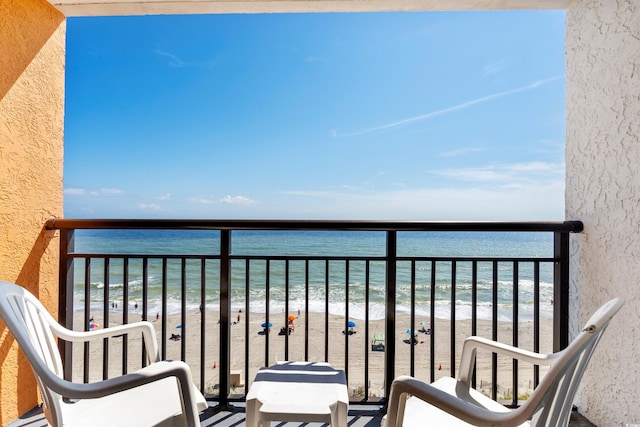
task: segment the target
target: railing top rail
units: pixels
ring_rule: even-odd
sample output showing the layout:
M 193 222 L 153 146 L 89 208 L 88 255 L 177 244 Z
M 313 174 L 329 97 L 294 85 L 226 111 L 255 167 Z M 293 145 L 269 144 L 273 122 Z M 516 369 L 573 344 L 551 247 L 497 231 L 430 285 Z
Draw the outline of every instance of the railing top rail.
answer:
M 432 231 L 455 232 L 555 232 L 578 233 L 583 230 L 583 223 L 579 221 L 523 222 L 479 222 L 415 221 L 370 221 L 348 220 L 274 220 L 208 219 L 48 219 L 45 224 L 47 230 L 66 229 L 176 229 L 193 230 L 198 229 L 227 230 L 311 230 L 320 231 L 324 230 L 357 231 Z

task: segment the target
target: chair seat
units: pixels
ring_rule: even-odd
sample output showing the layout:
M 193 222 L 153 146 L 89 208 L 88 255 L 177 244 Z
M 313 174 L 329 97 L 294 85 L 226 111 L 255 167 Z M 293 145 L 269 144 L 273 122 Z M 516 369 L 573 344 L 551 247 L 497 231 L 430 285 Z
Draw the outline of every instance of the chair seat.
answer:
M 403 426 L 409 427 L 430 425 L 451 427 L 456 426 L 470 426 L 472 425 L 461 420 L 414 396 L 407 398 Z M 471 389 L 468 396 L 461 397 L 465 400 L 471 402 L 495 412 L 509 412 L 511 410 L 474 389 Z M 455 391 L 457 380 L 451 377 L 442 377 L 430 385 L 452 395 L 457 395 Z M 520 426 L 529 426 L 528 421 Z
M 185 423 L 181 415 L 180 396 L 175 378 L 166 378 L 161 380 L 117 393 L 98 399 L 86 399 L 62 405 L 64 427 L 124 427 L 149 426 L 166 427 L 181 426 Z M 194 393 L 196 400 L 198 411 L 203 411 L 208 405 L 203 395 L 195 388 Z M 141 401 L 146 403 L 141 406 Z

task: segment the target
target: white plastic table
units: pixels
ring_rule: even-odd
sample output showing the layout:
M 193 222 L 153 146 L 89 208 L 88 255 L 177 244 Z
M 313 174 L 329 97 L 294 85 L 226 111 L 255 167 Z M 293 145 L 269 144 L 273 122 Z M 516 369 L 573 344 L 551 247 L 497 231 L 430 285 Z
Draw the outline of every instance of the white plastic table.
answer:
M 348 401 L 348 393 L 344 371 L 332 368 L 328 363 L 298 362 L 284 362 L 267 368 L 263 368 L 258 372 L 246 398 L 246 423 L 248 427 L 270 427 L 270 421 L 318 422 L 328 423 L 333 427 L 347 427 Z

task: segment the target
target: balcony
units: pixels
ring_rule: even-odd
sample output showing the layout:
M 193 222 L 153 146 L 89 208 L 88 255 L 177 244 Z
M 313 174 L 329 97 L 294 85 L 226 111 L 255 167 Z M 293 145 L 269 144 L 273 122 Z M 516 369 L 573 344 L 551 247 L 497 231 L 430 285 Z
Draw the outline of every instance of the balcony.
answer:
M 202 416 L 203 425 L 244 423 L 244 397 L 258 368 L 283 360 L 325 360 L 346 372 L 351 402 L 350 423 L 379 423 L 390 385 L 395 376 L 408 373 L 427 381 L 456 374 L 463 339 L 471 334 L 484 336 L 537 351 L 551 352 L 568 344 L 568 278 L 569 234 L 582 231 L 581 222 L 535 223 L 453 223 L 337 221 L 50 220 L 45 227 L 61 231 L 59 307 L 60 321 L 69 327 L 86 330 L 145 319 L 155 323 L 163 358 L 185 360 L 192 368 L 194 380 L 210 402 L 210 409 Z M 116 339 L 81 348 L 65 347 L 66 377 L 87 382 L 119 375 L 144 364 L 139 340 Z M 474 387 L 510 407 L 525 399 L 545 372 L 490 355 L 479 357 Z M 14 425 L 39 425 L 45 420 L 37 410 Z

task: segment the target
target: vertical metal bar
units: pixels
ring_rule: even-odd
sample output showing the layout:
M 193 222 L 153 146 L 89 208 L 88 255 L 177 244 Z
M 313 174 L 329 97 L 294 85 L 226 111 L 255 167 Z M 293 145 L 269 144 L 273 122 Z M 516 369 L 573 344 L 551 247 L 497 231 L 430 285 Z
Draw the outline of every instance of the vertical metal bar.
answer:
M 129 271 L 129 258 L 124 256 L 123 261 L 123 284 L 122 321 L 123 325 L 128 323 L 128 293 Z M 128 334 L 124 334 L 122 338 L 122 375 L 125 375 L 127 373 L 128 349 Z
M 397 232 L 393 230 L 386 231 L 386 287 L 385 291 L 386 299 L 385 303 L 386 319 L 385 328 L 386 340 L 385 363 L 385 399 L 389 397 L 391 385 L 395 376 L 396 336 L 395 332 L 396 324 L 396 285 L 397 251 Z
M 267 258 L 265 272 L 266 270 L 265 285 L 265 326 L 264 330 L 265 342 L 265 366 L 269 366 L 269 343 L 270 327 L 269 323 L 270 319 L 269 312 L 270 314 L 270 260 Z
M 364 356 L 364 399 L 368 401 L 369 393 L 369 345 L 369 315 L 370 293 L 370 260 L 366 260 L 365 263 L 365 325 Z
M 231 231 L 226 229 L 220 230 L 220 350 L 219 379 L 220 389 L 219 401 L 222 408 L 227 408 L 228 404 L 230 365 L 230 321 L 231 303 L 230 299 L 231 247 Z
M 84 296 L 85 300 L 84 326 L 83 330 L 89 330 L 90 324 L 90 306 L 91 302 L 90 287 L 91 279 L 90 281 L 91 262 L 91 258 L 85 258 L 84 275 Z M 83 378 L 84 383 L 89 383 L 89 376 L 90 368 L 89 366 L 90 360 L 89 356 L 90 352 L 90 342 L 86 341 L 84 344 Z
M 513 267 L 513 299 L 512 303 L 513 307 L 512 332 L 512 346 L 518 347 L 519 302 L 518 293 L 519 295 L 519 263 L 514 260 Z M 512 372 L 513 392 L 512 405 L 517 407 L 518 393 L 518 359 L 512 359 Z
M 200 339 L 200 391 L 204 393 L 205 377 L 206 355 L 205 348 L 206 350 L 206 310 L 207 312 L 206 303 L 207 294 L 206 289 L 206 260 L 203 256 L 200 261 Z
M 569 336 L 569 237 L 568 233 L 560 232 L 554 232 L 554 256 L 555 260 L 554 267 L 554 299 L 553 303 L 554 317 L 553 349 L 554 353 L 560 351 L 568 346 Z
M 435 315 L 436 281 L 436 269 L 437 265 L 435 260 L 431 260 L 431 273 L 430 296 L 430 326 L 431 330 L 430 337 L 430 382 L 435 382 L 435 346 L 436 324 Z
M 249 371 L 250 349 L 249 337 L 250 327 L 249 329 L 250 321 L 250 263 L 249 259 L 245 259 L 245 328 L 245 394 L 246 396 L 248 388 Z
M 535 260 L 534 265 L 534 301 L 533 326 L 534 330 L 533 343 L 533 352 L 540 352 L 540 262 Z M 538 386 L 540 378 L 540 374 L 539 365 L 534 365 L 533 379 L 534 383 L 534 388 Z
M 324 321 L 325 325 L 324 328 L 325 332 L 324 359 L 325 362 L 329 362 L 329 334 L 326 332 L 329 331 L 329 291 L 330 293 L 329 284 L 329 260 L 325 260 L 325 317 Z
M 471 336 L 477 336 L 477 312 L 478 274 L 478 263 L 475 259 L 472 263 L 472 302 L 471 306 L 472 314 L 471 312 L 472 320 L 472 326 Z M 476 366 L 474 362 L 474 368 L 472 378 L 472 387 L 475 388 L 476 386 Z
M 59 264 L 59 279 L 58 302 L 58 322 L 68 328 L 73 330 L 73 298 L 74 276 L 74 260 L 68 255 L 74 252 L 75 248 L 75 230 L 60 229 Z M 72 380 L 73 362 L 73 358 L 72 343 L 63 340 L 59 340 L 58 345 L 63 361 L 64 378 L 67 380 Z
M 142 260 L 142 320 L 147 321 L 148 319 L 148 258 L 144 257 Z M 147 350 L 143 339 L 142 348 L 142 365 L 143 367 L 147 366 L 148 359 L 146 354 Z
M 416 333 L 415 324 L 415 308 L 416 304 L 415 287 L 416 276 L 415 265 L 415 259 L 412 259 L 410 265 L 411 270 L 410 275 L 411 279 L 410 290 L 410 298 L 411 302 L 410 307 L 410 326 L 409 324 L 410 332 L 410 375 L 413 376 L 415 375 L 415 349 L 414 340 L 418 339 L 413 335 Z
M 288 320 L 289 312 L 289 294 L 290 290 L 289 287 L 290 283 L 289 282 L 290 264 L 290 260 L 286 258 L 285 263 L 285 308 L 284 313 L 285 343 L 285 350 L 284 348 L 285 356 L 285 360 L 289 360 L 289 318 Z
M 186 258 L 182 256 L 181 261 L 181 325 L 180 323 L 181 329 L 180 333 L 181 335 L 181 360 L 184 361 L 186 360 L 186 351 L 187 331 L 188 327 L 186 323 L 186 298 L 187 294 L 186 283 Z
M 161 318 L 161 359 L 164 360 L 166 359 L 167 330 L 166 318 L 167 320 L 167 258 L 163 256 L 162 261 L 162 302 L 161 309 L 162 313 Z
M 304 327 L 305 339 L 305 361 L 309 360 L 309 315 L 309 291 L 310 287 L 309 280 L 309 262 L 308 258 L 305 262 L 305 329 Z
M 104 273 L 103 281 L 104 285 L 103 289 L 104 297 L 103 299 L 104 303 L 104 327 L 106 328 L 110 326 L 109 321 L 109 312 L 110 292 L 110 258 L 104 258 L 104 268 L 103 275 Z M 109 339 L 104 337 L 103 342 L 103 379 L 108 379 L 109 353 L 109 344 L 108 346 Z
M 345 375 L 348 382 L 349 360 L 349 330 L 348 326 L 349 318 L 349 276 L 350 264 L 348 259 L 345 262 L 345 318 L 344 325 L 345 341 L 344 364 Z
M 498 316 L 498 262 L 493 260 L 493 277 L 492 300 L 492 339 L 497 342 Z M 492 366 L 491 370 L 492 374 L 492 399 L 497 401 L 497 353 L 492 353 Z
M 456 340 L 456 289 L 457 281 L 456 283 L 457 269 L 457 262 L 453 259 L 451 266 L 451 308 L 450 319 L 451 317 L 450 326 L 450 375 L 455 378 L 455 370 L 456 348 L 455 344 Z

